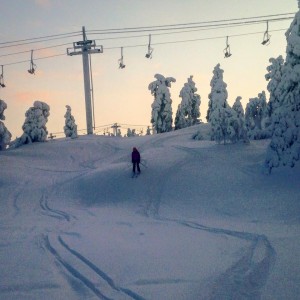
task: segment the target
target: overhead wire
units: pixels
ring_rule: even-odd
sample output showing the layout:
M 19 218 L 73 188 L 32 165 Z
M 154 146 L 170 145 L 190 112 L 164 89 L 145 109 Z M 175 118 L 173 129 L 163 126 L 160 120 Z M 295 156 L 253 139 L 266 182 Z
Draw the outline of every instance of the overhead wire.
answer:
M 205 31 L 215 27 L 220 30 L 221 26 L 225 26 L 224 28 L 241 25 L 247 25 L 252 24 L 263 23 L 267 21 L 282 21 L 287 20 L 292 18 L 292 16 L 288 17 L 286 15 L 291 15 L 295 13 L 286 13 L 282 14 L 268 15 L 261 16 L 241 18 L 228 19 L 209 21 L 196 22 L 188 23 L 182 23 L 163 25 L 159 25 L 139 27 L 133 27 L 114 29 L 88 30 L 85 32 L 93 34 L 101 34 L 105 32 L 107 34 L 111 31 L 119 31 L 111 34 L 120 33 L 128 33 L 128 30 L 155 30 L 173 30 L 188 29 L 199 28 L 199 24 Z M 81 35 L 81 31 L 75 31 L 73 32 L 45 36 L 9 41 L 0 43 L 0 47 L 1 48 L 11 47 L 24 45 L 34 43 L 41 42 L 45 42 L 57 39 L 67 38 Z M 240 22 L 217 24 L 223 22 L 231 22 L 234 21 L 242 21 L 244 22 Z M 198 25 L 195 27 L 185 27 L 190 25 Z M 275 18 L 273 17 L 285 16 L 287 17 Z M 165 28 L 167 27 L 178 27 L 176 28 Z M 264 19 L 266 18 L 274 18 L 272 19 Z M 245 22 L 242 20 L 250 20 Z M 130 36 L 125 38 L 131 38 Z M 158 34 L 152 34 L 155 35 L 160 35 Z M 132 36 L 135 37 L 140 37 L 138 36 Z M 12 45 L 7 45 L 8 44 L 14 44 Z M 2 45 L 6 45 L 7 46 L 1 46 Z M 56 47 L 56 45 L 52 47 Z M 262 20 L 255 20 L 260 19 Z M 213 25 L 206 25 L 211 24 Z
M 17 40 L 12 41 L 0 42 L 0 45 L 5 44 L 16 43 L 28 41 L 32 40 L 31 41 L 35 40 L 51 38 L 56 37 L 65 38 L 65 36 L 77 34 L 81 34 L 81 31 L 75 31 L 77 32 L 73 32 L 60 34 L 51 35 L 39 37 L 29 38 Z
M 175 29 L 171 27 L 178 27 L 195 25 L 200 26 L 198 25 L 210 26 L 205 24 L 211 24 L 214 26 L 221 26 L 218 23 L 225 22 L 235 22 L 235 23 L 227 23 L 224 25 L 236 24 L 235 21 L 240 21 L 249 20 L 246 22 L 239 22 L 242 23 L 253 23 L 271 21 L 277 21 L 291 19 L 295 12 L 291 13 L 287 13 L 268 15 L 249 17 L 241 18 L 237 18 L 218 20 L 197 22 L 183 23 L 172 24 L 160 25 L 144 26 L 136 27 L 118 28 L 94 30 L 87 30 L 87 33 L 98 34 L 104 33 L 109 33 L 110 31 L 114 31 L 114 33 L 122 31 L 126 33 L 129 30 L 164 30 L 168 30 Z M 23 39 L 8 41 L 4 42 L 0 42 L 0 48 L 11 47 L 23 45 L 33 43 L 50 41 L 51 40 L 67 38 L 81 35 L 81 31 L 74 31 L 72 32 L 42 36 Z M 265 19 L 267 18 L 273 18 L 271 19 Z M 256 20 L 260 18 L 262 20 Z M 14 45 L 8 45 L 12 43 Z M 184 29 L 183 27 L 179 29 Z M 292 15 L 289 17 L 287 16 Z
M 261 34 L 265 32 L 266 31 L 258 31 L 260 32 L 255 32 L 240 34 L 225 35 L 219 36 L 209 37 L 203 38 L 187 39 L 183 40 L 169 41 L 152 43 L 151 45 L 155 46 L 155 45 L 174 44 L 179 43 L 192 42 L 208 40 L 221 39 L 226 38 L 226 36 L 231 37 L 247 36 L 252 35 Z M 137 44 L 133 45 L 128 45 L 122 47 L 124 48 L 129 48 L 144 47 L 148 45 L 146 44 Z M 113 46 L 111 47 L 104 47 L 104 50 L 120 49 L 120 46 Z M 283 31 L 287 29 L 285 28 L 281 28 L 283 29 L 271 30 L 268 32 L 274 32 Z
M 224 27 L 222 26 L 214 28 L 206 28 L 189 30 L 177 31 L 170 32 L 156 33 L 152 34 L 152 36 L 168 35 L 172 34 L 176 34 L 193 32 L 205 30 L 220 29 L 228 28 L 232 27 L 241 26 L 239 25 L 230 25 L 232 26 L 228 26 Z M 38 48 L 34 48 L 34 49 L 15 52 L 12 53 L 0 54 L 0 57 L 11 56 L 15 55 L 28 53 L 32 50 L 37 51 L 60 47 L 70 45 L 70 43 L 64 43 L 60 44 Z M 119 37 L 115 37 L 96 39 L 96 41 L 115 40 L 128 39 L 133 38 L 148 37 L 147 33 L 142 35 L 138 35 Z M 287 30 L 285 29 L 280 29 L 276 30 L 272 30 L 273 32 L 278 31 Z M 256 32 L 254 33 L 249 33 L 249 35 L 252 34 L 256 34 L 261 33 L 263 32 Z M 137 45 L 140 46 L 146 46 L 143 44 L 141 45 Z M 116 47 L 120 49 L 120 46 Z M 238 36 L 236 35 L 230 35 L 233 36 Z M 205 40 L 206 38 L 205 38 L 201 40 Z M 244 35 L 248 35 L 246 34 L 241 34 Z M 112 49 L 110 48 L 105 48 L 108 49 Z M 158 45 L 158 43 L 155 44 Z M 215 37 L 218 38 L 220 37 Z
M 26 50 L 17 52 L 2 54 L 1 53 L 0 57 L 10 56 L 14 55 L 23 54 L 30 52 L 32 51 L 30 50 L 38 51 L 54 48 L 70 45 L 70 43 L 62 43 L 64 44 L 60 44 L 46 47 L 37 48 L 29 50 Z
M 188 33 L 192 32 L 205 31 L 219 29 L 225 29 L 233 27 L 245 26 L 243 25 L 231 25 L 229 26 L 218 26 L 211 28 L 201 28 L 185 30 L 178 31 L 164 32 L 160 33 L 156 33 L 150 34 L 153 36 L 169 35 L 174 34 Z M 147 37 L 150 35 L 146 34 L 141 34 L 143 35 L 138 35 L 122 36 L 112 37 L 108 37 L 97 39 L 95 40 L 97 41 L 116 40 L 126 39 L 137 38 Z M 248 24 L 251 25 L 253 24 Z
M 50 41 L 54 40 L 63 39 L 79 36 L 81 34 L 78 34 L 74 35 L 70 35 L 66 37 L 58 37 L 46 39 L 41 40 L 37 41 L 36 40 L 32 41 L 24 42 L 16 44 L 1 46 L 0 45 L 0 49 L 9 48 L 20 46 L 31 44 Z
M 97 32 L 101 32 L 105 33 L 111 31 L 121 31 L 136 30 L 140 30 L 142 31 L 146 29 L 148 30 L 163 28 L 168 27 L 189 26 L 193 25 L 217 23 L 224 22 L 232 22 L 232 21 L 258 19 L 264 18 L 264 20 L 259 20 L 262 22 L 266 22 L 265 18 L 271 18 L 275 17 L 291 15 L 295 16 L 295 12 L 291 13 L 287 13 L 270 15 L 269 15 L 250 17 L 241 18 L 227 19 L 220 20 L 206 21 L 199 22 L 183 23 L 172 24 L 162 25 L 147 26 L 139 27 L 134 27 L 120 28 L 108 29 L 92 30 L 88 30 L 87 33 L 90 32 L 90 33 Z M 288 19 L 292 18 L 292 16 L 290 17 L 285 17 Z
M 66 54 L 64 53 L 60 53 L 62 54 L 56 54 L 42 57 L 36 58 L 35 57 L 35 61 L 38 60 L 46 59 L 60 56 L 65 56 Z M 26 59 L 28 60 L 25 60 L 14 62 L 3 64 L 3 66 L 15 65 L 16 64 L 26 63 L 30 62 L 30 59 Z
M 109 31 L 116 30 L 110 34 L 121 33 L 131 33 L 149 31 L 157 31 L 151 34 L 155 36 L 173 34 L 177 34 L 204 30 L 225 29 L 231 27 L 250 25 L 254 25 L 259 23 L 277 21 L 284 21 L 292 18 L 287 16 L 295 13 L 286 13 L 284 14 L 280 14 L 243 18 L 227 19 L 221 20 L 186 23 L 178 24 L 158 25 L 145 27 L 132 27 L 117 29 L 89 30 L 86 32 L 92 35 L 97 35 L 104 32 L 108 35 Z M 0 43 L 0 48 L 14 47 L 28 44 L 46 42 L 56 39 L 69 38 L 81 35 L 81 31 L 37 37 Z M 157 45 L 172 44 L 208 40 L 225 38 L 223 36 L 211 37 L 168 41 L 152 43 L 152 45 Z M 0 57 L 24 54 L 32 51 L 39 51 L 68 45 L 71 43 L 56 44 L 58 45 L 47 46 L 29 50 L 20 51 L 12 53 L 1 54 Z M 118 39 L 124 39 L 144 37 L 149 35 L 142 34 L 144 35 L 138 35 L 118 37 L 107 37 L 100 39 L 96 39 L 96 41 L 100 41 Z M 227 35 L 225 36 L 233 37 L 244 36 L 265 33 L 263 32 L 251 32 L 249 33 Z M 38 58 L 34 59 L 36 60 L 45 59 L 65 55 L 65 53 L 61 53 Z M 143 47 L 148 46 L 145 44 L 137 44 L 133 45 L 121 46 L 125 48 Z M 28 62 L 29 60 L 20 61 L 3 64 L 5 66 Z M 118 49 L 121 47 L 119 46 L 111 47 L 104 47 L 105 50 Z M 270 32 L 282 31 L 287 29 L 277 29 L 275 30 L 270 30 Z M 230 23 L 223 23 L 225 22 L 232 22 Z
M 204 25 L 190 26 L 184 27 L 164 28 L 155 28 L 143 29 L 126 31 L 104 32 L 90 32 L 93 34 L 115 34 L 130 33 L 149 32 L 156 32 L 160 31 L 177 30 L 185 29 L 204 28 L 213 28 L 217 25 L 213 24 L 211 25 Z M 229 25 L 231 26 L 244 25 L 250 25 L 248 24 L 255 25 L 263 23 L 267 21 L 272 22 L 272 20 L 271 20 L 265 19 L 267 20 L 255 21 L 249 21 L 233 23 L 228 24 Z M 290 16 L 289 18 L 285 18 L 277 19 L 276 21 L 290 20 L 291 18 Z M 227 24 L 223 23 L 224 24 L 219 24 L 219 26 L 226 26 Z
M 160 42 L 152 43 L 153 46 L 158 45 L 172 44 L 190 42 L 219 39 L 225 38 L 226 36 L 222 35 L 224 36 L 218 36 L 202 38 L 190 39 L 181 40 L 171 41 Z M 228 37 L 233 37 L 246 36 L 265 33 L 263 32 L 265 31 L 261 31 L 257 32 L 253 32 L 240 34 L 236 34 L 228 35 Z M 39 60 L 51 58 L 59 56 L 63 56 L 66 54 L 64 53 L 60 53 L 62 54 L 57 54 L 43 57 L 35 58 L 35 60 Z M 146 44 L 133 44 L 135 45 L 131 45 L 121 46 L 124 48 L 131 48 L 144 47 L 148 45 Z M 20 61 L 3 64 L 1 65 L 5 66 L 13 65 L 17 64 L 26 63 L 30 61 L 31 60 L 24 60 Z M 120 46 L 114 46 L 110 47 L 103 47 L 104 50 L 107 50 L 120 49 Z M 285 28 L 281 28 L 283 29 L 271 30 L 268 32 L 274 32 L 283 31 L 287 29 Z

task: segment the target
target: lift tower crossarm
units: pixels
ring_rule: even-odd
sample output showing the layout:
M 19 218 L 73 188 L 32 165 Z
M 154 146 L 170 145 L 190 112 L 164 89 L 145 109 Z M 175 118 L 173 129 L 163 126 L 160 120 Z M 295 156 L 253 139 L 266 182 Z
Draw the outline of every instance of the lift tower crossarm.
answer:
M 92 114 L 91 93 L 90 73 L 89 62 L 89 54 L 99 53 L 103 53 L 103 46 L 99 46 L 99 48 L 97 48 L 95 40 L 88 40 L 86 36 L 85 28 L 83 25 L 82 29 L 83 39 L 84 40 L 73 43 L 73 48 L 67 48 L 67 55 L 71 56 L 76 55 L 82 55 L 83 66 L 84 88 L 85 94 L 86 116 L 87 130 L 87 134 L 93 134 L 93 118 Z

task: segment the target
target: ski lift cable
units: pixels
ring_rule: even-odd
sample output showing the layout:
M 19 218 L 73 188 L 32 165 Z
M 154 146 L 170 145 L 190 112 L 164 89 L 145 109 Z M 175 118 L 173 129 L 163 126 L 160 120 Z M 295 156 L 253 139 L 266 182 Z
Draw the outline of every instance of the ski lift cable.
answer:
M 241 18 L 225 19 L 221 20 L 205 21 L 201 22 L 183 23 L 172 24 L 162 25 L 146 26 L 142 27 L 138 27 L 118 28 L 105 29 L 97 30 L 88 30 L 87 32 L 91 33 L 94 32 L 102 32 L 104 33 L 108 31 L 124 31 L 131 30 L 148 29 L 161 28 L 170 27 L 187 26 L 199 24 L 207 24 L 225 22 L 229 22 L 241 20 L 246 20 L 266 18 L 271 18 L 283 16 L 287 16 L 285 17 L 288 19 L 294 18 L 295 12 L 291 13 L 286 13 L 269 15 L 250 17 Z M 288 14 L 293 16 L 288 17 L 287 18 Z
M 158 35 L 175 34 L 187 32 L 199 31 L 204 30 L 209 30 L 226 28 L 239 26 L 254 25 L 250 23 L 247 24 L 218 24 L 208 28 L 203 28 L 203 27 L 195 29 L 183 30 L 179 31 L 167 32 L 156 33 L 152 33 L 152 35 Z M 117 39 L 134 38 L 148 36 L 146 35 L 133 35 L 135 36 L 117 37 L 112 37 L 101 39 L 96 39 L 99 41 L 115 39 Z M 62 46 L 69 45 L 69 43 L 63 43 L 65 44 L 61 44 L 45 47 L 33 49 L 36 51 L 58 47 Z M 6 46 L 0 46 L 0 49 L 17 46 L 26 45 L 34 43 L 38 43 L 35 41 L 33 42 L 17 44 Z M 31 51 L 29 50 L 27 51 L 23 51 L 12 53 L 0 55 L 0 57 L 13 55 L 20 54 Z M 46 39 L 48 40 L 38 41 L 39 42 L 46 42 L 54 39 Z M 72 35 L 71 37 L 78 36 L 76 35 Z M 264 21 L 260 21 L 262 22 L 266 22 L 265 19 Z M 172 30 L 174 29 L 173 27 Z M 179 30 L 181 29 L 176 29 Z
M 151 125 L 139 125 L 127 124 L 119 123 L 117 124 L 126 126 L 139 127 L 147 127 Z
M 104 128 L 111 127 L 114 123 L 110 124 L 108 124 L 96 126 L 95 129 L 101 128 L 106 127 Z
M 77 35 L 72 35 L 65 37 L 59 37 L 46 39 L 35 41 L 31 41 L 19 43 L 18 44 L 6 45 L 4 44 L 6 43 L 1 43 L 5 45 L 3 46 L 0 46 L 0 49 L 7 48 L 15 47 L 20 46 L 31 44 L 38 43 L 46 42 L 54 40 L 62 39 L 71 38 L 78 36 L 80 36 L 80 34 L 75 34 Z
M 36 53 L 36 51 L 40 51 L 48 49 L 60 47 L 70 45 L 70 43 L 62 43 L 64 44 L 60 44 L 46 47 L 31 49 L 34 50 Z M 22 51 L 10 53 L 0 55 L 0 57 L 11 56 L 13 55 L 24 54 L 32 51 L 30 50 L 25 50 L 23 51 Z
M 223 39 L 227 37 L 227 36 L 217 36 L 213 37 L 199 38 L 194 39 L 178 40 L 174 41 L 158 42 L 151 44 L 154 45 L 159 45 L 172 44 L 190 42 L 202 41 L 206 40 Z M 254 35 L 263 33 L 265 32 L 260 31 L 258 32 L 257 32 L 238 34 L 228 35 L 229 38 L 230 37 L 236 37 Z M 148 45 L 146 44 L 138 44 L 134 45 L 131 45 L 123 46 L 123 48 L 129 48 L 144 47 Z M 120 49 L 120 46 L 114 46 L 112 47 L 102 47 L 106 50 Z M 284 31 L 287 29 L 285 28 L 283 29 L 272 30 L 272 32 Z
M 208 24 L 225 22 L 229 22 L 241 20 L 249 20 L 254 19 L 254 20 L 248 22 L 255 22 L 255 18 L 256 19 L 267 18 L 273 18 L 272 20 L 267 19 L 256 21 L 257 22 L 275 21 L 292 19 L 295 13 L 282 13 L 284 14 L 279 14 L 259 16 L 253 17 L 241 18 L 229 19 L 210 21 L 199 22 L 189 23 L 162 25 L 157 25 L 145 27 L 136 27 L 113 29 L 92 30 L 86 31 L 89 33 L 95 33 L 93 34 L 110 31 L 114 31 L 118 30 L 119 31 L 131 30 L 146 29 L 144 28 L 151 29 L 169 27 L 187 26 L 191 25 L 200 24 Z M 37 37 L 16 40 L 3 42 L 0 43 L 0 47 L 1 48 L 18 46 L 27 44 L 40 42 L 44 42 L 57 39 L 69 38 L 77 36 L 81 36 L 81 31 L 75 31 L 73 32 L 65 33 L 61 34 L 49 35 Z M 275 18 L 273 17 L 279 17 L 282 16 L 281 18 Z M 8 45 L 12 43 L 14 45 Z M 289 17 L 288 15 L 293 15 Z M 7 45 L 5 46 L 1 46 L 2 45 Z M 174 28 L 170 28 L 170 30 Z
M 61 54 L 57 54 L 43 57 L 37 58 L 35 58 L 35 61 L 45 59 L 61 56 L 65 56 L 67 54 L 63 53 Z M 15 65 L 16 64 L 27 63 L 31 61 L 29 60 L 25 60 L 21 61 L 14 62 L 3 64 L 3 66 Z
M 212 28 L 216 26 L 215 24 L 211 25 L 201 25 L 184 27 L 166 28 L 157 28 L 159 29 L 153 28 L 137 30 L 132 30 L 124 32 L 124 31 L 111 32 L 97 33 L 90 33 L 93 34 L 115 34 L 130 33 L 149 32 L 165 31 L 174 30 L 190 29 L 197 28 Z M 266 20 L 253 21 L 249 21 L 233 23 L 228 24 L 224 23 L 225 24 L 220 24 L 220 26 L 233 25 L 235 26 L 240 25 L 255 25 L 259 24 L 264 23 L 267 21 L 274 21 L 276 20 L 268 20 L 264 19 Z M 278 21 L 289 20 L 293 18 L 283 18 L 279 19 L 276 19 L 277 22 Z
M 204 28 L 202 29 L 198 29 L 188 30 L 169 32 L 158 33 L 150 34 L 153 36 L 167 35 L 172 34 L 176 34 L 192 32 L 208 30 L 211 30 L 211 28 Z M 96 41 L 114 40 L 136 38 L 145 37 L 149 36 L 148 34 L 145 34 L 141 35 L 137 35 L 118 37 L 112 37 L 100 39 L 96 39 Z M 40 51 L 48 49 L 71 45 L 69 44 L 71 43 L 64 43 L 60 44 L 38 48 L 34 48 L 33 50 L 36 51 Z M 0 57 L 12 56 L 15 55 L 24 54 L 30 52 L 31 50 L 26 50 L 22 51 L 14 52 L 12 53 L 0 54 Z M 220 27 L 216 27 L 212 29 L 220 29 L 232 27 L 236 27 L 232 25 L 233 26 Z M 237 25 L 235 26 L 239 26 L 241 25 Z
M 154 45 L 158 45 L 173 44 L 191 42 L 201 41 L 218 39 L 222 39 L 227 36 L 216 36 L 214 37 L 210 37 L 194 39 L 181 40 L 162 42 L 158 42 L 151 44 Z M 261 31 L 260 31 L 258 32 L 253 32 L 238 34 L 229 35 L 229 37 L 237 37 L 253 35 L 265 33 Z M 57 54 L 43 57 L 35 58 L 36 61 L 39 60 L 57 57 L 61 56 L 65 56 L 65 53 L 60 53 L 62 54 Z M 29 60 L 21 60 L 23 61 L 19 61 L 7 63 L 3 64 L 3 66 L 16 65 L 14 64 L 28 63 Z M 135 44 L 137 45 L 133 45 L 121 46 L 124 48 L 131 48 L 144 47 L 148 45 L 146 44 Z M 109 50 L 120 49 L 120 46 L 111 47 L 103 47 L 104 50 Z M 285 28 L 280 28 L 282 29 L 278 29 L 270 31 L 268 32 L 276 32 L 288 30 Z
M 201 29 L 185 30 L 181 31 L 169 32 L 158 33 L 150 34 L 153 36 L 167 35 L 172 34 L 176 34 L 192 32 L 208 30 L 211 30 L 211 28 L 205 28 Z M 149 36 L 148 34 L 145 34 L 141 35 L 136 35 L 120 37 L 113 37 L 100 39 L 96 39 L 96 41 L 115 40 L 116 40 L 145 37 Z M 33 50 L 36 51 L 40 51 L 48 49 L 60 47 L 70 45 L 70 43 L 61 43 L 63 44 L 58 44 L 56 45 L 38 48 L 34 48 Z M 4 54 L 0 54 L 0 57 L 12 56 L 15 55 L 24 54 L 29 52 L 32 50 L 26 50 L 22 51 Z M 231 27 L 242 26 L 240 25 L 230 25 L 232 26 L 220 27 L 216 27 L 212 29 L 222 29 Z M 287 29 L 280 29 L 277 31 L 285 30 Z M 145 44 L 141 45 L 139 46 L 145 46 L 143 45 Z M 274 30 L 272 31 L 276 31 L 278 30 Z
M 234 27 L 245 26 L 243 25 L 237 25 L 223 26 L 219 26 L 218 24 L 218 26 L 211 28 L 202 28 L 178 31 L 167 32 L 157 33 L 150 34 L 153 36 L 170 35 L 173 34 L 177 34 L 193 32 L 203 31 L 219 29 L 225 29 Z M 127 39 L 136 38 L 140 38 L 150 36 L 147 34 L 143 34 L 141 35 L 134 35 L 126 36 L 110 37 L 98 39 L 95 40 L 97 41 L 116 40 Z M 250 24 L 249 24 L 247 25 L 252 25 Z
M 81 35 L 81 31 L 75 31 L 77 32 L 72 32 L 60 34 L 51 35 L 47 36 L 36 37 L 32 38 L 23 39 L 11 41 L 1 42 L 0 45 L 16 43 L 30 41 L 44 39 L 56 37 L 57 38 L 66 38 L 66 36 L 69 37 L 67 36 Z

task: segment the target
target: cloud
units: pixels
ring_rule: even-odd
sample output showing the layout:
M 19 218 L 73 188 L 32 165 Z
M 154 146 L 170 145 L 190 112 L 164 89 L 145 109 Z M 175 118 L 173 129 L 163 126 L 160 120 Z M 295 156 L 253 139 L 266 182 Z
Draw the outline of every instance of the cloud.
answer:
M 46 102 L 50 100 L 51 99 L 50 94 L 49 92 L 40 91 L 36 92 L 26 91 L 24 92 L 19 92 L 14 95 L 17 102 L 32 104 L 33 104 L 34 101 L 38 100 Z

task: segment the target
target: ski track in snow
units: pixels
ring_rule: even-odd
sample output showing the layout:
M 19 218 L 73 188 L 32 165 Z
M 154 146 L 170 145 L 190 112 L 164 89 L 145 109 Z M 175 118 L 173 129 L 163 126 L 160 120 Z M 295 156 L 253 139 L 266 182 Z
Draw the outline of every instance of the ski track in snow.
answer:
M 64 269 L 68 272 L 68 276 L 75 278 L 81 284 L 92 292 L 97 298 L 107 300 L 127 299 L 144 300 L 144 298 L 129 289 L 118 286 L 106 273 L 77 251 L 68 246 L 61 236 L 62 235 L 52 233 L 51 238 L 52 244 L 50 241 L 50 234 L 43 235 L 41 244 L 43 245 L 43 249 L 47 250 Z M 72 218 L 75 220 L 78 218 L 64 211 L 49 207 L 48 201 L 51 194 L 55 197 L 55 188 L 58 184 L 53 183 L 52 187 L 42 193 L 39 201 L 41 212 L 44 215 L 48 217 L 57 219 L 61 221 L 70 222 Z M 75 177 L 79 178 L 88 173 L 83 173 Z M 74 179 L 74 177 L 63 182 L 66 183 Z M 67 235 L 73 233 L 66 232 L 62 232 Z M 76 290 L 77 294 L 81 289 L 77 288 Z M 90 164 L 86 162 L 85 167 Z M 56 240 L 56 244 L 52 242 Z M 102 284 L 98 282 L 102 280 Z M 73 258 L 70 260 L 70 255 Z
M 214 284 L 212 288 L 211 300 L 224 299 L 260 299 L 260 291 L 266 283 L 269 273 L 276 260 L 276 253 L 266 236 L 245 232 L 234 231 L 220 228 L 216 228 L 210 227 L 193 222 L 181 220 L 175 220 L 164 218 L 162 220 L 173 222 L 198 230 L 209 232 L 213 234 L 219 234 L 226 235 L 240 239 L 246 240 L 252 242 L 250 248 L 245 251 L 245 255 L 237 262 L 227 269 L 218 279 Z
M 154 207 L 156 208 L 155 212 L 146 212 L 147 216 L 160 221 L 171 222 L 197 230 L 205 231 L 214 234 L 219 234 L 233 237 L 244 240 L 251 241 L 251 247 L 245 251 L 245 255 L 222 274 L 213 285 L 210 297 L 211 300 L 234 299 L 248 299 L 259 300 L 260 298 L 261 290 L 264 286 L 267 280 L 269 274 L 276 260 L 276 252 L 265 235 L 260 235 L 247 232 L 232 231 L 227 229 L 210 227 L 204 225 L 189 221 L 166 218 L 159 216 L 159 212 L 158 209 L 160 201 L 155 201 Z M 148 205 L 149 210 L 153 207 L 152 205 Z
M 48 204 L 48 198 L 46 194 L 44 192 L 40 199 L 40 206 L 43 214 L 47 215 L 48 216 L 62 220 L 66 220 L 66 221 L 70 222 L 71 216 L 65 212 L 55 209 L 50 208 Z
M 247 232 L 242 232 L 219 228 L 210 227 L 193 222 L 162 217 L 159 213 L 159 209 L 166 182 L 165 180 L 158 192 L 152 199 L 146 204 L 144 211 L 145 216 L 158 220 L 168 222 L 173 222 L 193 229 L 205 231 L 214 234 L 221 234 L 252 242 L 250 247 L 243 257 L 225 271 L 217 280 L 213 285 L 210 297 L 211 300 L 242 299 L 247 299 L 260 300 L 261 289 L 265 286 L 270 271 L 276 260 L 276 253 L 266 236 Z M 199 156 L 199 152 L 189 148 L 176 146 L 176 149 L 185 151 L 188 155 Z M 165 174 L 170 174 L 185 164 L 185 160 L 182 162 L 176 163 L 165 172 Z M 162 177 L 167 178 L 167 175 Z
M 118 286 L 111 277 L 94 264 L 88 259 L 77 251 L 71 248 L 63 239 L 60 235 L 52 237 L 50 243 L 50 235 L 43 236 L 43 246 L 55 259 L 60 265 L 62 265 L 69 275 L 75 278 L 88 289 L 92 291 L 97 298 L 106 300 L 119 299 L 125 299 L 144 300 L 144 298 L 129 289 Z
M 234 299 L 260 299 L 261 291 L 267 281 L 270 271 L 276 260 L 276 252 L 265 235 L 256 234 L 248 232 L 243 232 L 220 228 L 211 227 L 187 220 L 167 218 L 162 216 L 159 211 L 168 177 L 167 174 L 171 174 L 176 170 L 185 165 L 186 160 L 178 161 L 169 168 L 164 170 L 157 179 L 166 178 L 147 199 L 142 210 L 142 214 L 149 218 L 169 223 L 175 223 L 189 228 L 192 230 L 199 230 L 211 233 L 217 235 L 224 235 L 251 242 L 250 248 L 246 249 L 244 254 L 237 262 L 232 265 L 212 284 L 210 298 L 211 300 Z M 67 276 L 71 276 L 92 293 L 97 299 L 125 299 L 144 300 L 144 298 L 131 290 L 120 286 L 105 272 L 86 257 L 70 246 L 64 241 L 62 235 L 73 234 L 70 232 L 65 232 L 61 230 L 60 232 L 42 235 L 42 243 L 43 247 L 66 272 Z M 72 176 L 65 180 L 58 183 L 52 182 L 52 186 L 43 192 L 39 200 L 39 205 L 41 213 L 46 217 L 53 218 L 68 223 L 72 220 L 76 220 L 77 216 L 72 215 L 68 212 L 50 207 L 48 202 L 49 196 L 54 197 L 55 188 L 73 180 L 85 176 L 91 172 L 96 168 L 95 164 L 101 159 L 96 159 L 84 161 L 78 165 L 85 170 L 73 171 L 69 173 L 82 172 L 77 176 Z M 21 209 L 18 205 L 18 200 L 25 186 L 20 186 L 15 192 L 13 199 L 13 205 L 15 213 L 15 217 L 21 213 Z M 197 150 L 186 147 L 173 146 L 175 149 L 185 152 L 187 156 L 197 157 L 200 154 Z M 148 143 L 155 147 L 163 147 L 164 142 L 173 138 L 172 137 L 157 139 Z M 109 146 L 114 153 L 119 150 L 110 145 Z M 147 147 L 147 143 L 144 143 L 141 148 Z M 53 172 L 59 172 L 61 171 L 47 170 Z M 137 180 L 143 180 L 143 176 Z

